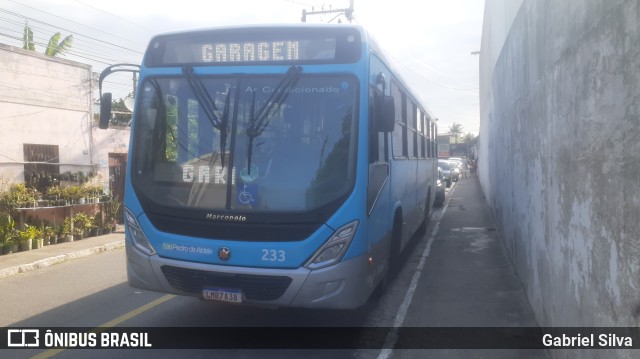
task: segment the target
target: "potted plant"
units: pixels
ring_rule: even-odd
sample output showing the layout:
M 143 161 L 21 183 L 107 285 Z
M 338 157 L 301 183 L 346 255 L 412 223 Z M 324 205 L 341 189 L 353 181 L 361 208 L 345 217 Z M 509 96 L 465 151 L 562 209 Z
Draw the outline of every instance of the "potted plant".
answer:
M 62 225 L 55 225 L 54 228 L 56 237 L 55 241 L 56 242 L 52 244 L 63 243 L 66 239 L 66 234 L 64 231 L 64 226 Z
M 102 212 L 98 212 L 94 218 L 92 225 L 91 234 L 90 235 L 98 236 L 103 234 L 102 231 L 103 226 L 102 219 Z
M 69 201 L 69 203 L 78 204 L 82 204 L 84 203 L 83 196 L 82 190 L 81 187 L 76 185 L 77 186 L 70 186 L 66 188 L 65 188 L 64 192 Z
M 73 240 L 71 241 L 76 241 L 84 239 L 84 232 L 83 230 L 79 228 L 74 226 L 72 233 Z
M 74 231 L 74 235 L 82 234 L 82 238 L 78 238 L 81 239 L 89 236 L 89 232 L 93 226 L 93 222 L 94 220 L 93 216 L 86 215 L 81 212 L 76 214 L 73 220 Z
M 44 244 L 44 240 L 43 235 L 44 237 L 44 232 L 43 228 L 40 228 L 36 226 L 31 226 L 31 228 L 34 228 L 32 242 L 32 247 L 33 249 L 37 249 L 42 248 Z
M 28 187 L 24 184 L 15 184 L 11 185 L 8 193 L 3 200 L 4 204 L 10 211 L 16 208 L 25 207 L 32 207 L 36 206 L 37 201 L 39 194 L 36 190 Z
M 54 226 L 50 225 L 45 225 L 45 226 L 43 230 L 44 243 L 45 247 L 46 245 L 55 244 L 55 243 L 57 239 Z
M 14 227 L 15 223 L 12 217 L 7 213 L 2 213 L 0 216 L 0 254 L 9 254 L 13 252 L 14 236 Z
M 80 240 L 84 238 L 84 222 L 83 217 L 85 216 L 81 213 L 77 213 L 72 219 L 73 223 L 72 236 L 73 234 L 74 241 Z
M 62 206 L 66 204 L 64 198 L 64 191 L 59 187 L 61 186 L 53 186 L 47 189 L 47 197 L 51 203 L 56 206 Z
M 116 217 L 118 211 L 120 207 L 120 205 L 119 201 L 116 197 L 112 197 L 111 201 L 105 204 L 106 218 L 108 224 L 112 226 L 112 231 L 115 231 L 117 226 Z
M 0 235 L 0 254 L 4 255 L 13 253 L 15 240 L 14 239 L 15 233 L 12 231 L 11 233 L 7 234 Z
M 63 235 L 65 239 L 64 241 L 67 242 L 72 242 L 74 239 L 72 231 L 72 220 L 70 217 L 66 217 L 63 223 L 62 230 Z
M 24 224 L 25 228 L 17 232 L 20 251 L 28 251 L 32 249 L 33 244 L 33 240 L 36 236 L 38 231 L 37 227 Z
M 87 185 L 86 188 L 88 198 L 90 198 L 90 203 L 99 203 L 101 194 L 104 192 L 103 187 L 100 185 Z

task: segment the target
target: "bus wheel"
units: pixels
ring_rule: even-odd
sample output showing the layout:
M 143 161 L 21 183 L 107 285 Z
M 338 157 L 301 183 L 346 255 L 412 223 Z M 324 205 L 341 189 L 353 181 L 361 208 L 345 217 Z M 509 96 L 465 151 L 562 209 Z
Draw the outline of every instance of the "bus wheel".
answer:
M 430 212 L 430 203 L 431 193 L 429 188 L 425 202 L 425 208 L 424 217 L 422 222 L 419 227 L 418 232 L 421 234 L 425 234 L 427 229 L 429 220 Z
M 398 212 L 395 217 L 392 232 L 389 250 L 389 256 L 387 276 L 388 274 L 392 279 L 399 270 L 400 264 L 401 247 L 402 237 L 402 215 Z
M 399 271 L 400 263 L 400 245 L 402 229 L 401 215 L 397 214 L 395 218 L 389 245 L 389 249 L 387 252 L 387 266 L 385 274 L 382 277 L 369 298 L 375 300 L 379 299 L 389 286 Z

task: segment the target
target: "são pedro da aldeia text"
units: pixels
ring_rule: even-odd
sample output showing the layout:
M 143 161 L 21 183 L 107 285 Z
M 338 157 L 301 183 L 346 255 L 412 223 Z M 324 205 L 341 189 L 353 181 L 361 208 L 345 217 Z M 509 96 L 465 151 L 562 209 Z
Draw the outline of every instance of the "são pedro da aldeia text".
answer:
M 149 342 L 148 333 L 137 333 L 139 332 L 125 333 L 106 332 L 98 333 L 93 332 L 77 333 L 72 332 L 58 333 L 53 333 L 48 329 L 44 336 L 45 347 L 72 348 L 149 348 L 153 345 Z
M 621 336 L 614 334 L 599 334 L 597 337 L 593 334 L 583 335 L 579 334 L 575 336 L 571 336 L 564 334 L 557 336 L 549 334 L 544 334 L 542 338 L 543 345 L 547 347 L 575 347 L 598 348 L 632 347 L 633 345 L 632 337 L 626 336 Z

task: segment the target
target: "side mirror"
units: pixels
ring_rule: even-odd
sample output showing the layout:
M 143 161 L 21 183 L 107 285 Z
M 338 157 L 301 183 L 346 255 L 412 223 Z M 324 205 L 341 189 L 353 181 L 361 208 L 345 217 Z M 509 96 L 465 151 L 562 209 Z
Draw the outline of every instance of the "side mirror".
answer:
M 99 129 L 108 129 L 111 118 L 112 102 L 112 93 L 104 93 L 101 98 L 100 104 L 100 108 Z
M 394 98 L 391 96 L 382 96 L 379 100 L 376 107 L 376 115 L 375 113 L 377 131 L 382 132 L 393 132 L 395 125 L 395 109 Z

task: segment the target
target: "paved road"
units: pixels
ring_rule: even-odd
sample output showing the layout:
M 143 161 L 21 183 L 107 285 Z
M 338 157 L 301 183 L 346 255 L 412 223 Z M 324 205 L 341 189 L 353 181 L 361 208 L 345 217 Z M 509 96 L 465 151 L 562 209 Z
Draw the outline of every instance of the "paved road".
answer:
M 0 312 L 0 324 L 19 327 L 76 326 L 89 328 L 118 326 L 137 327 L 308 326 L 322 327 L 331 326 L 401 328 L 459 327 L 476 326 L 484 327 L 537 326 L 523 291 L 505 255 L 477 179 L 464 179 L 448 193 L 447 205 L 434 213 L 425 235 L 415 239 L 406 257 L 404 266 L 384 295 L 357 311 L 323 311 L 292 309 L 277 310 L 237 307 L 200 301 L 193 298 L 173 296 L 136 290 L 126 284 L 123 248 L 115 248 L 82 258 L 0 279 L 0 301 L 5 307 Z M 0 353 L 0 357 L 56 356 L 62 358 L 91 357 L 185 357 L 224 357 L 241 358 L 286 357 L 334 358 L 346 357 L 369 358 L 421 358 L 427 356 L 441 358 L 485 357 L 490 358 L 546 358 L 548 353 L 542 351 L 470 350 L 451 349 L 443 350 L 370 350 L 275 350 L 158 351 L 106 350 L 23 351 L 15 350 Z M 396 338 L 392 329 L 387 339 L 387 348 L 402 344 L 404 337 Z

